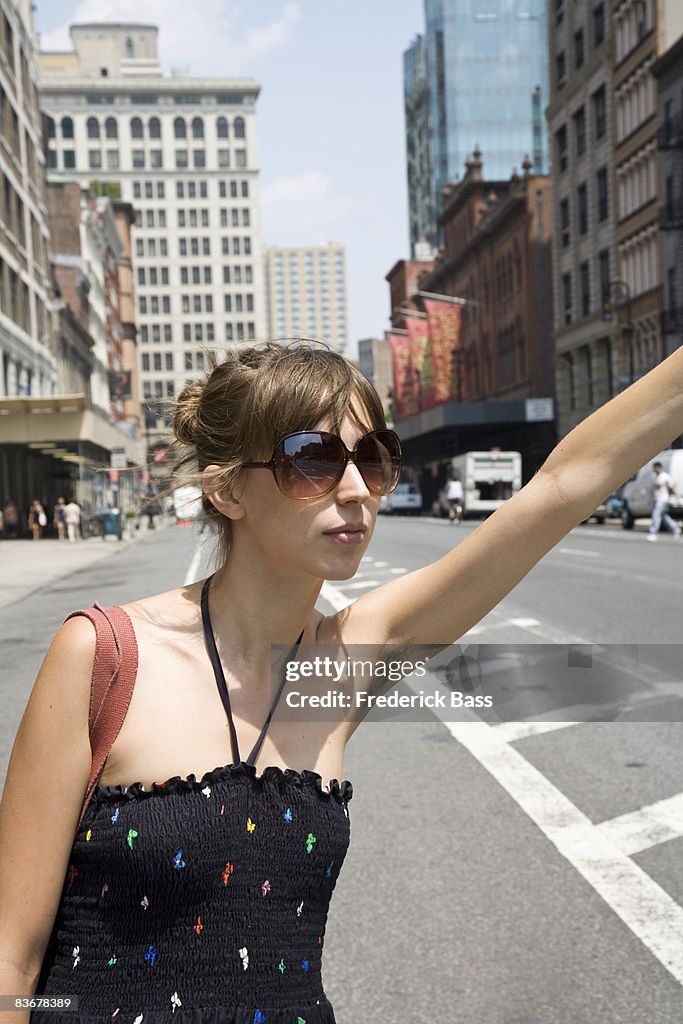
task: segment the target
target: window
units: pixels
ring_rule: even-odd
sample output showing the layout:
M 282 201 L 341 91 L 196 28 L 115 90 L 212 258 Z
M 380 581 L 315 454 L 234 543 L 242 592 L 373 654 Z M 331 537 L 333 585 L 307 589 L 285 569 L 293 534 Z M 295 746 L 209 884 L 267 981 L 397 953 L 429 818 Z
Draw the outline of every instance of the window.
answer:
M 204 139 L 204 126 L 202 118 L 198 117 L 194 117 L 192 121 L 192 137 L 195 139 Z
M 61 121 L 61 131 L 63 139 L 73 139 L 74 137 L 73 119 L 69 117 L 63 117 Z
M 605 36 L 605 8 L 603 0 L 593 8 L 593 41 L 596 48 L 604 42 Z
M 142 356 L 142 371 L 150 371 L 150 357 L 148 353 L 144 353 Z
M 247 237 L 244 240 L 244 255 L 251 255 L 251 239 Z
M 230 254 L 229 245 L 229 240 L 227 237 L 223 237 L 221 241 L 222 243 L 222 254 L 226 256 Z
M 114 139 L 118 138 L 118 127 L 116 119 L 112 117 L 108 117 L 105 122 L 105 134 L 107 139 Z
M 568 325 L 572 323 L 572 285 L 570 273 L 565 273 L 562 277 L 563 310 L 564 316 L 564 324 Z
M 209 227 L 209 213 L 208 209 L 203 209 L 200 211 L 201 219 L 201 227 Z
M 590 270 L 588 260 L 581 263 L 579 268 L 581 295 L 581 308 L 583 317 L 590 315 Z
M 233 129 L 234 133 L 234 137 L 238 139 L 245 139 L 245 120 L 241 117 L 237 117 L 234 122 Z
M 107 169 L 112 170 L 118 170 L 120 166 L 119 151 L 117 150 L 106 150 L 106 157 Z
M 602 138 L 606 133 L 607 128 L 606 121 L 607 114 L 606 103 L 606 90 L 603 84 L 593 95 L 593 111 L 595 127 L 595 136 L 596 140 Z
M 556 84 L 559 91 L 566 83 L 566 59 L 565 52 L 562 51 L 556 55 Z
M 146 272 L 145 268 L 137 268 L 137 281 L 139 286 L 144 286 L 146 283 Z
M 237 181 L 230 181 L 230 194 L 231 198 L 237 198 L 238 194 L 237 187 Z
M 153 353 L 153 367 L 155 371 L 161 371 L 162 368 L 161 353 Z
M 152 182 L 147 181 L 149 182 L 145 182 L 145 198 L 149 199 L 153 199 L 153 187 Z
M 250 211 L 247 209 L 242 209 L 242 226 L 250 226 Z
M 220 227 L 228 227 L 228 213 L 227 209 L 223 208 L 220 211 Z
M 186 227 L 186 213 L 184 209 L 179 209 L 177 212 L 177 225 L 180 229 Z
M 150 119 L 149 124 L 148 133 L 149 131 L 149 137 L 153 139 L 161 139 L 161 124 L 159 118 L 154 117 Z
M 146 228 L 154 228 L 155 224 L 155 218 L 153 210 L 146 210 Z
M 156 268 L 150 268 L 149 273 L 149 280 L 150 286 L 156 286 L 158 282 L 158 276 Z
M 75 150 L 64 150 L 63 152 L 64 168 L 69 169 L 74 169 L 76 165 L 75 158 Z
M 150 152 L 150 164 L 151 168 L 157 169 L 163 167 L 162 154 L 162 150 L 158 149 L 152 149 Z
M 217 132 L 217 137 L 220 139 L 228 139 L 228 123 L 226 117 L 219 117 L 216 124 Z
M 208 189 L 206 180 L 200 180 L 199 185 L 199 192 L 200 198 L 207 198 L 208 194 Z
M 98 120 L 93 117 L 87 118 L 87 137 L 90 139 L 100 139 L 100 128 Z
M 230 168 L 230 153 L 229 149 L 220 148 L 217 153 L 218 165 L 219 168 Z
M 202 254 L 206 256 L 210 256 L 210 238 L 202 238 Z
M 172 328 L 170 324 L 166 324 L 164 327 L 164 342 L 168 343 L 172 343 Z
M 192 283 L 195 285 L 199 285 L 201 282 L 200 277 L 201 279 L 200 267 L 194 266 L 192 269 Z
M 97 169 L 101 168 L 102 164 L 102 158 L 100 150 L 90 150 L 88 154 L 88 161 L 90 169 Z
M 143 125 L 142 121 L 139 117 L 135 117 L 131 119 L 131 137 L 135 139 L 143 139 Z
M 185 120 L 181 117 L 177 117 L 174 121 L 174 134 L 176 139 L 185 139 L 187 136 L 187 129 Z
M 233 341 L 233 325 L 229 323 L 225 323 L 225 337 L 226 341 Z
M 181 199 L 184 198 L 184 184 L 181 180 L 176 183 L 176 197 Z
M 610 257 L 609 250 L 605 249 L 600 251 L 598 255 L 599 273 L 601 296 L 601 300 L 604 305 L 610 303 Z
M 46 121 L 47 137 L 50 139 L 54 139 L 56 135 L 56 131 L 54 119 L 50 116 L 46 116 Z
M 183 340 L 186 342 L 191 342 L 192 338 L 191 329 L 191 325 L 187 324 L 183 324 Z
M 147 243 L 147 253 L 148 257 L 156 257 L 156 243 L 155 239 L 149 239 Z
M 161 199 L 165 199 L 165 184 L 162 180 L 157 183 L 157 198 Z
M 210 285 L 212 284 L 212 268 L 209 266 L 203 268 L 204 283 Z
M 184 364 L 185 370 L 193 370 L 193 361 L 191 352 L 185 352 L 184 357 Z
M 577 190 L 578 227 L 579 235 L 584 236 L 588 231 L 588 198 L 587 185 L 584 183 L 579 186 Z
M 231 209 L 231 216 L 232 226 L 236 227 L 239 226 L 239 211 L 236 209 Z
M 160 257 L 167 257 L 168 253 L 168 244 L 167 239 L 163 238 L 160 241 Z
M 246 180 L 241 180 L 241 194 L 243 198 L 248 198 L 249 194 L 249 182 Z
M 186 169 L 188 166 L 188 151 L 185 149 L 177 149 L 175 152 L 175 165 L 177 169 Z
M 131 37 L 127 37 L 125 42 L 125 46 L 126 58 L 130 59 L 134 57 L 134 45 L 133 41 Z
M 195 209 L 189 209 L 189 227 L 196 228 L 198 224 L 198 216 L 197 218 L 198 211 Z
M 561 244 L 563 248 L 569 247 L 570 241 L 570 214 L 569 199 L 563 199 L 560 203 L 560 217 L 561 239 Z
M 575 67 L 578 68 L 583 65 L 585 58 L 584 35 L 583 26 L 574 33 L 574 45 Z
M 144 257 L 144 241 L 140 239 L 136 239 L 136 257 L 140 258 Z
M 242 149 L 238 149 L 235 151 L 236 165 L 239 168 L 246 168 L 247 164 L 247 159 L 246 150 Z
M 575 140 L 577 157 L 583 155 L 586 150 L 586 124 L 585 107 L 581 106 L 574 115 Z
M 173 353 L 165 353 L 165 370 L 172 372 L 174 368 L 173 363 Z
M 196 168 L 203 168 L 206 166 L 206 162 L 205 149 L 193 150 L 193 166 Z
M 180 275 L 181 285 L 185 285 L 189 284 L 189 268 L 185 267 L 180 267 Z
M 224 181 L 219 181 L 219 198 L 227 198 L 227 183 Z
M 232 297 L 229 295 L 224 295 L 224 312 L 228 313 L 232 312 Z
M 143 296 L 139 298 L 139 310 L 141 315 L 147 315 L 147 298 Z
M 196 184 L 193 180 L 188 183 L 188 198 L 196 198 Z
M 565 124 L 556 133 L 557 162 L 560 173 L 566 170 L 568 165 L 567 138 L 567 129 Z
M 132 155 L 133 167 L 137 169 L 141 169 L 145 167 L 145 151 L 142 149 L 132 149 Z
M 135 200 L 141 198 L 141 183 L 138 181 L 133 181 L 133 196 Z
M 162 312 L 165 314 L 170 314 L 171 310 L 170 300 L 170 296 L 162 296 Z
M 605 221 L 608 217 L 609 212 L 608 191 L 608 183 L 607 168 L 603 167 L 598 170 L 597 177 L 598 217 L 599 222 Z

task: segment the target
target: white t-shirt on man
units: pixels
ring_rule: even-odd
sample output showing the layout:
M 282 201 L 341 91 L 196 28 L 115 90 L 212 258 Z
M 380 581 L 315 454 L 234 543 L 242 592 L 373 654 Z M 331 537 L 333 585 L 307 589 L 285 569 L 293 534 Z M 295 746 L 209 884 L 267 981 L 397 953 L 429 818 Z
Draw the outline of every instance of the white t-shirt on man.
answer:
M 654 500 L 658 501 L 669 502 L 670 496 L 667 486 L 673 486 L 673 481 L 670 475 L 666 472 L 662 470 L 655 477 L 653 482 L 654 494 Z
M 463 497 L 463 488 L 460 480 L 450 480 L 448 483 L 446 496 L 448 500 L 461 500 Z

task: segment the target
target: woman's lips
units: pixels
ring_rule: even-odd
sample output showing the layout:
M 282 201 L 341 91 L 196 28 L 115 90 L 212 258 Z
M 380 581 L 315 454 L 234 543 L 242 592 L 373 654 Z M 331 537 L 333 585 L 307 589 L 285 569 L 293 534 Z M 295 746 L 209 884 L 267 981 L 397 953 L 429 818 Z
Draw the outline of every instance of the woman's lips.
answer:
M 348 544 L 359 544 L 363 541 L 366 530 L 365 526 L 353 527 L 350 526 L 332 531 L 328 531 L 324 534 L 339 543 Z

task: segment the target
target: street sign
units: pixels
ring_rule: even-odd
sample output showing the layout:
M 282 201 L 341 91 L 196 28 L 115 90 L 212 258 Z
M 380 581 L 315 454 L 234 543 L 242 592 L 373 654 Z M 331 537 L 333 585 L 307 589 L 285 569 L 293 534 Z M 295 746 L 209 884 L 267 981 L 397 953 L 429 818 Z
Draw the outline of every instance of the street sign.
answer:
M 525 418 L 527 422 L 540 421 L 552 421 L 554 417 L 554 400 L 551 398 L 534 398 L 525 400 Z
M 115 448 L 111 450 L 110 457 L 110 467 L 117 470 L 126 469 L 127 463 L 125 448 Z

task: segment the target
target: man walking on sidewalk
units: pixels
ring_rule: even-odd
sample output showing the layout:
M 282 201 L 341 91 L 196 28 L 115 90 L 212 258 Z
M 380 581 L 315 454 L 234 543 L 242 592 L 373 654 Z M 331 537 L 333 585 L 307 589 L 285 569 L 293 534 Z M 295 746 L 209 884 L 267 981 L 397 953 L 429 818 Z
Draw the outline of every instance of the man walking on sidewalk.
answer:
M 81 516 L 81 511 L 79 506 L 72 497 L 66 506 L 64 511 L 66 523 L 68 538 L 70 542 L 74 542 L 78 539 Z
M 653 505 L 651 522 L 647 537 L 647 541 L 657 541 L 657 535 L 663 522 L 668 532 L 672 533 L 677 540 L 681 534 L 681 528 L 676 525 L 668 513 L 669 500 L 671 495 L 675 493 L 675 486 L 670 475 L 664 471 L 661 463 L 655 462 L 653 466 L 654 479 L 652 484 L 653 490 Z

